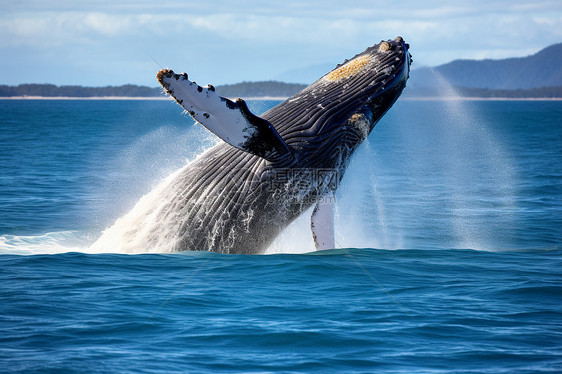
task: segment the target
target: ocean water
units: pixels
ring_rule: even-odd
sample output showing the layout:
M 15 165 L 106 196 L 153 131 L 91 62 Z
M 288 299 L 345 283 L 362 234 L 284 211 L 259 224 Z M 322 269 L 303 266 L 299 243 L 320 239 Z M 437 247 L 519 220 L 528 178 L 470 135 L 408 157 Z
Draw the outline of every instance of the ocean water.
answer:
M 118 254 L 110 248 L 92 250 L 89 245 L 165 178 L 218 141 L 186 116 L 170 101 L 0 100 L 0 372 L 122 372 L 139 373 L 184 372 L 451 372 L 521 373 L 562 371 L 562 101 L 429 101 L 399 100 L 357 152 L 337 193 L 336 250 L 315 252 L 306 214 L 293 223 L 262 256 L 225 255 L 203 252 Z M 252 101 L 253 111 L 263 112 L 278 102 Z

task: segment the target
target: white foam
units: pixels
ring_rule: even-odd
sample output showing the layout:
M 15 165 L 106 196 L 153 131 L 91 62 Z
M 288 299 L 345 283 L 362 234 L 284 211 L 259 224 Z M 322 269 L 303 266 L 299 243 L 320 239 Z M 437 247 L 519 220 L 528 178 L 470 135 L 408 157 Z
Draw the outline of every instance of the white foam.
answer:
M 70 252 L 87 252 L 87 238 L 76 231 L 63 231 L 59 232 L 51 232 L 39 235 L 29 235 L 25 236 L 11 235 L 0 235 L 0 254 L 28 255 L 43 254 L 54 254 Z

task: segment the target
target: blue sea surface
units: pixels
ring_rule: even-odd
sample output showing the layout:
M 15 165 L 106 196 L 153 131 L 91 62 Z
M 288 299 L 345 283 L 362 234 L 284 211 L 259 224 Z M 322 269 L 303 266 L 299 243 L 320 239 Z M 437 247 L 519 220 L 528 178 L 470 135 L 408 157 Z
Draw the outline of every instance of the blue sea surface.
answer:
M 72 100 L 0 100 L 0 372 L 107 373 L 229 372 L 348 372 L 515 373 L 562 372 L 562 101 L 431 101 L 399 100 L 356 153 L 337 192 L 336 250 L 313 252 L 309 217 L 298 218 L 263 256 L 247 256 L 196 252 L 143 254 L 93 253 L 88 246 L 159 182 L 217 142 L 215 137 L 183 115 L 176 104 L 168 101 Z M 252 101 L 252 110 L 261 113 L 279 102 Z

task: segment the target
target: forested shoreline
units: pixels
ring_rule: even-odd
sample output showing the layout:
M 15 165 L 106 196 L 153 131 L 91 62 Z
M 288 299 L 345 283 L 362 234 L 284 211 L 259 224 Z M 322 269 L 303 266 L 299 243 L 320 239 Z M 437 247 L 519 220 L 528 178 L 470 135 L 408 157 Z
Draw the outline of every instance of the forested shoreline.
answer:
M 23 84 L 16 86 L 0 85 L 0 97 L 73 97 L 77 98 L 106 97 L 126 97 L 149 98 L 166 96 L 161 88 L 135 85 L 108 86 L 102 87 L 68 86 L 58 86 L 51 84 Z M 236 84 L 217 86 L 216 90 L 222 97 L 289 97 L 306 87 L 306 84 L 287 83 L 275 81 L 265 81 L 261 82 L 244 82 Z M 475 98 L 516 98 L 520 99 L 529 98 L 562 98 L 562 87 L 545 87 L 526 89 L 495 89 L 460 87 L 454 87 L 454 93 L 460 97 Z M 443 92 L 436 88 L 424 88 L 408 87 L 405 92 L 405 96 L 427 98 L 444 96 Z

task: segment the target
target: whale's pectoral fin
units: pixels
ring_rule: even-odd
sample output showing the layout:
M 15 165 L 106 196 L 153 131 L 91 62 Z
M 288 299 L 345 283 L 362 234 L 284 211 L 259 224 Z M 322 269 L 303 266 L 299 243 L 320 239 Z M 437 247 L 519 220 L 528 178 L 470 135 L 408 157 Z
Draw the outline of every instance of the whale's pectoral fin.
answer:
M 176 74 L 171 70 L 163 69 L 157 75 L 158 81 L 171 96 L 198 122 L 226 142 L 237 148 L 269 160 L 274 160 L 291 154 L 288 147 L 271 124 L 266 120 L 251 113 L 245 102 L 241 98 L 234 101 L 219 96 L 215 91 L 214 87 L 209 85 L 202 87 L 189 80 L 186 73 Z
M 314 208 L 311 218 L 311 227 L 315 245 L 317 250 L 331 249 L 335 248 L 334 227 L 335 199 L 335 195 L 332 193 L 323 196 Z

